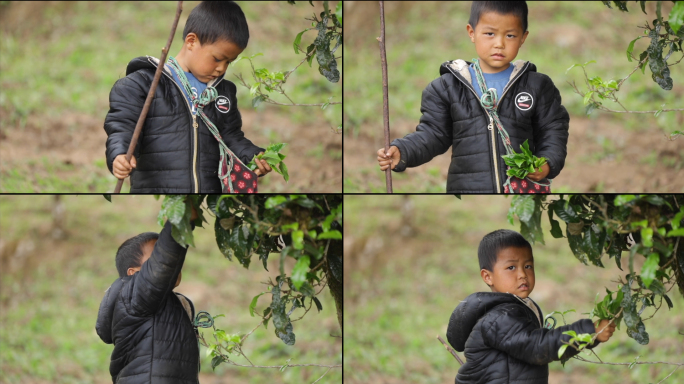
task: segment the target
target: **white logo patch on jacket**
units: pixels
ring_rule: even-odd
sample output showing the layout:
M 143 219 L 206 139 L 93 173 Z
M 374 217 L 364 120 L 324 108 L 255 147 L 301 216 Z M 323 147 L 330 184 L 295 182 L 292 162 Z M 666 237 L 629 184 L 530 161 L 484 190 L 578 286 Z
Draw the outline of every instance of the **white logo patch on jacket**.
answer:
M 515 103 L 516 107 L 522 111 L 526 111 L 530 109 L 533 105 L 533 99 L 531 95 L 526 92 L 522 92 L 515 96 Z
M 230 101 L 227 97 L 223 96 L 219 96 L 216 100 L 216 101 L 215 105 L 217 110 L 222 113 L 228 113 L 230 110 Z

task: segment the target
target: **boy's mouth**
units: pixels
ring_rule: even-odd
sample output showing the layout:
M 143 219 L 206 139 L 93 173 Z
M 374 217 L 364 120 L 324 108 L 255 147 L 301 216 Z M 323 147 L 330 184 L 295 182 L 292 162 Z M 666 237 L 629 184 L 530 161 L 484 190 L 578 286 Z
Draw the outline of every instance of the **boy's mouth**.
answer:
M 504 56 L 501 54 L 494 54 L 493 53 L 492 58 L 497 59 L 504 59 Z
M 529 289 L 529 287 L 527 283 L 525 283 L 521 284 L 518 288 L 519 290 L 524 291 L 530 290 Z

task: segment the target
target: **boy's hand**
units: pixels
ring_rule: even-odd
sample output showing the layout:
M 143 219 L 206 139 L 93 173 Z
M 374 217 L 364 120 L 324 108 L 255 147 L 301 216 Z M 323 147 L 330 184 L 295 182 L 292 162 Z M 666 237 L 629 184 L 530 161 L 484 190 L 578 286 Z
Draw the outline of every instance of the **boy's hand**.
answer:
M 601 320 L 601 321 L 594 324 L 597 333 L 601 332 L 597 337 L 597 341 L 604 342 L 608 341 L 614 332 L 616 327 L 614 323 L 610 323 L 610 320 L 606 319 Z
M 389 150 L 385 154 L 385 150 L 386 149 L 382 148 L 377 151 L 377 158 L 381 170 L 384 171 L 391 165 L 391 169 L 394 169 L 399 162 L 400 158 L 400 150 L 395 146 L 390 146 Z
M 254 159 L 256 164 L 258 168 L 254 171 L 256 175 L 265 175 L 271 172 L 273 170 L 270 166 L 265 160 L 261 159 Z M 264 154 L 264 152 L 260 152 L 260 153 L 256 155 L 260 155 Z
M 114 176 L 118 179 L 124 179 L 129 176 L 133 168 L 136 168 L 137 164 L 136 160 L 134 156 L 131 157 L 130 163 L 126 161 L 126 154 L 121 154 L 116 157 L 113 163 L 113 172 Z
M 539 171 L 532 173 L 530 173 L 526 176 L 531 180 L 537 182 L 543 179 L 549 174 L 550 170 L 548 163 L 548 162 L 543 164 Z

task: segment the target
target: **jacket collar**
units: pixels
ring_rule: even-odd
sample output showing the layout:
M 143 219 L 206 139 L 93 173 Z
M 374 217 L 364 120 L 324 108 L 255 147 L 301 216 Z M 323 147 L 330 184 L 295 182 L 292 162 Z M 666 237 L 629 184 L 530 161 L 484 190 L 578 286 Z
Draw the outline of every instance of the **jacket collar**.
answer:
M 141 69 L 152 69 L 156 70 L 159 64 L 159 59 L 151 56 L 143 56 L 131 60 L 127 66 L 126 75 L 129 75 L 134 72 Z M 223 75 L 207 83 L 207 87 L 215 87 L 225 78 L 225 72 Z M 169 77 L 173 80 L 172 69 L 168 64 L 165 64 L 163 68 L 163 72 Z
M 463 77 L 471 86 L 474 86 L 468 67 L 472 63 L 461 59 L 456 60 L 450 61 L 443 64 L 440 70 L 440 75 L 447 72 L 442 69 L 444 67 L 450 68 L 453 72 L 457 73 Z M 511 74 L 509 78 L 509 82 L 516 77 L 517 74 L 522 71 L 527 69 L 525 64 L 530 63 L 527 61 L 521 60 L 517 60 L 512 63 L 514 65 L 514 69 Z M 531 71 L 535 69 L 530 68 Z

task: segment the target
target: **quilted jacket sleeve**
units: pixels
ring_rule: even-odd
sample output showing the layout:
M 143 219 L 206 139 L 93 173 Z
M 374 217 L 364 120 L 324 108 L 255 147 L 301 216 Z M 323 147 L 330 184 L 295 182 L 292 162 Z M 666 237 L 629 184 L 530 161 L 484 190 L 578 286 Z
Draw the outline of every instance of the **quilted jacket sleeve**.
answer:
M 225 119 L 225 123 L 222 127 L 218 127 L 225 144 L 239 157 L 242 162 L 246 164 L 251 161 L 254 155 L 266 150 L 253 144 L 250 140 L 246 138 L 242 130 L 242 124 L 241 115 L 237 107 L 236 86 L 231 82 L 225 80 L 228 84 L 230 96 L 230 101 L 232 105 Z
M 443 79 L 440 77 L 431 82 L 422 93 L 421 110 L 422 115 L 415 132 L 409 134 L 402 138 L 394 140 L 391 144 L 399 149 L 401 158 L 394 171 L 401 172 L 408 167 L 414 167 L 424 164 L 433 158 L 446 152 L 452 144 L 452 122 L 448 100 L 444 99 L 447 94 Z
M 129 145 L 148 92 L 151 85 L 151 81 L 147 81 L 145 76 L 140 72 L 135 72 L 128 76 L 117 81 L 110 92 L 109 100 L 110 108 L 105 120 L 104 127 L 108 137 L 106 143 L 106 157 L 108 169 L 112 172 L 112 165 L 114 160 L 118 155 L 127 153 Z
M 130 292 L 130 311 L 139 317 L 153 315 L 162 303 L 162 299 L 173 289 L 183 265 L 187 249 L 176 242 L 172 236 L 172 224 L 167 221 L 161 232 L 150 257 L 143 265 Z
M 566 331 L 572 330 L 578 333 L 595 333 L 595 327 L 589 319 L 583 319 L 571 324 L 558 327 L 552 330 L 540 328 L 539 323 L 531 320 L 524 313 L 525 309 L 518 305 L 507 305 L 499 310 L 493 310 L 484 317 L 481 323 L 481 331 L 486 345 L 504 352 L 530 364 L 543 365 L 558 360 L 558 350 L 561 346 L 563 341 L 567 342 L 571 337 L 562 334 Z M 563 358 L 570 358 L 579 352 L 571 347 L 566 349 Z
M 544 157 L 548 160 L 550 171 L 548 178 L 552 179 L 558 176 L 564 165 L 567 152 L 567 145 L 569 133 L 569 115 L 565 107 L 561 105 L 561 96 L 558 90 L 548 76 L 541 74 L 542 86 L 538 98 L 539 103 L 532 121 L 534 129 L 535 155 L 539 157 Z

